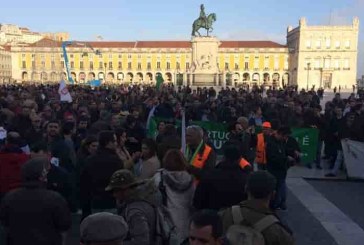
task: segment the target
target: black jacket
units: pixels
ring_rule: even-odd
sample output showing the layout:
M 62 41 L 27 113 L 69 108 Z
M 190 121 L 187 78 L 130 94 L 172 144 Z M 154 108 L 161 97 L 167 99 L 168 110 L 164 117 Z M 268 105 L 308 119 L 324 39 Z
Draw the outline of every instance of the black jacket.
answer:
M 194 198 L 194 204 L 195 208 L 200 209 L 212 209 L 217 210 L 235 205 L 246 199 L 245 187 L 247 179 L 248 174 L 240 168 L 237 162 L 235 163 L 224 161 L 218 164 L 215 169 L 209 170 L 205 173 L 197 187 Z
M 61 234 L 69 229 L 71 225 L 71 216 L 66 203 L 62 196 L 55 192 L 47 190 L 41 186 L 41 183 L 27 183 L 23 187 L 10 192 L 4 198 L 1 204 L 0 213 L 0 220 L 6 231 L 8 236 L 8 241 L 7 245 L 21 245 L 26 244 L 49 245 L 62 245 L 62 239 Z
M 83 213 L 83 218 L 91 214 L 91 209 L 110 209 L 115 208 L 115 202 L 113 197 L 111 193 L 105 191 L 105 189 L 108 184 L 113 173 L 118 170 L 123 168 L 123 163 L 122 161 L 113 150 L 107 149 L 99 149 L 95 155 L 91 156 L 86 159 L 86 164 L 83 169 L 81 173 L 80 180 L 80 185 L 81 205 Z
M 285 178 L 286 178 L 288 167 L 288 165 L 284 142 L 281 142 L 277 140 L 274 136 L 271 136 L 267 141 L 266 146 L 267 168 L 268 171 L 278 179 Z

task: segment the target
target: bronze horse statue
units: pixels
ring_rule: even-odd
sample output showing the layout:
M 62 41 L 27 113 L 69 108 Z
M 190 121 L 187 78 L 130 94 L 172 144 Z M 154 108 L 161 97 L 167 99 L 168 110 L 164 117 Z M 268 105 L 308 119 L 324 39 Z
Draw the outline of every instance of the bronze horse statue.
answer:
M 202 36 L 201 35 L 198 30 L 201 28 L 206 29 L 207 31 L 207 36 L 209 36 L 209 32 L 212 32 L 213 30 L 212 25 L 216 20 L 216 14 L 214 13 L 212 13 L 207 16 L 206 20 L 204 20 L 200 18 L 196 19 L 193 23 L 192 28 L 192 36 L 196 36 L 196 34 L 197 32 L 198 36 Z

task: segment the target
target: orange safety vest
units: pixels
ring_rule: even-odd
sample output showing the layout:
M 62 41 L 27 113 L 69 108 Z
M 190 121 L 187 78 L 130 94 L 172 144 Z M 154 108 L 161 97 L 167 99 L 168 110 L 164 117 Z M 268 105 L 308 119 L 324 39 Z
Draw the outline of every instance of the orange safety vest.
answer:
M 196 155 L 195 159 L 192 160 L 192 165 L 197 168 L 202 169 L 204 166 L 209 155 L 212 150 L 213 149 L 209 146 L 205 144 L 204 146 L 204 150 L 202 154 L 198 153 Z
M 241 158 L 239 162 L 239 166 L 243 169 L 247 167 L 251 167 L 251 165 L 246 159 L 242 158 Z
M 266 164 L 267 162 L 266 155 L 265 142 L 263 133 L 259 133 L 257 136 L 257 142 L 256 153 L 256 157 L 255 161 L 259 164 Z

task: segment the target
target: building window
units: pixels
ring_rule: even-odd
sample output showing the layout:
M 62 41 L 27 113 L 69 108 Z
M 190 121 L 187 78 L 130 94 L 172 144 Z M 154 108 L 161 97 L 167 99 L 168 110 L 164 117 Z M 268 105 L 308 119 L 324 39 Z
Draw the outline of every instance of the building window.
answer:
M 22 68 L 25 69 L 26 69 L 26 61 L 22 61 Z
M 267 70 L 269 69 L 269 58 L 267 55 L 264 60 L 264 69 Z
M 93 54 L 88 54 L 89 59 L 93 60 L 91 59 L 93 59 Z
M 141 59 L 141 54 L 139 54 L 138 57 L 138 59 Z
M 82 61 L 80 61 L 80 69 L 84 69 L 84 62 Z
M 118 69 L 122 69 L 122 62 L 119 61 L 118 64 Z
M 111 62 L 109 62 L 109 69 L 113 69 L 113 63 Z
M 190 67 L 190 63 L 188 62 L 186 62 L 186 69 L 189 69 Z
M 316 58 L 315 61 L 315 69 L 320 69 L 321 67 L 321 59 L 320 58 Z
M 335 44 L 336 49 L 340 49 L 340 41 L 336 41 Z
M 343 69 L 346 70 L 350 70 L 350 61 L 347 57 L 345 60 L 344 58 L 344 62 Z
M 72 54 L 71 53 L 70 58 L 74 58 L 74 55 Z M 41 57 L 44 58 L 44 57 L 45 56 Z
M 254 60 L 254 69 L 258 69 L 259 67 L 259 58 L 257 55 Z
M 178 61 L 176 64 L 176 69 L 180 69 L 180 63 Z
M 151 70 L 151 62 L 148 62 L 147 65 L 147 69 L 150 70 Z
M 337 57 L 337 59 L 335 59 L 334 64 L 334 68 L 335 70 L 339 70 L 340 68 L 340 61 Z
M 71 61 L 70 64 L 72 70 L 74 67 L 74 61 Z
M 93 70 L 94 68 L 93 62 L 91 60 L 89 64 L 90 70 Z
M 235 65 L 235 70 L 239 70 L 239 66 L 236 62 Z
M 350 48 L 350 40 L 346 40 L 345 43 L 345 48 L 348 49 Z
M 157 65 L 157 69 L 161 69 L 161 64 L 158 60 Z
M 274 70 L 279 70 L 279 57 L 275 57 L 274 62 Z
M 324 68 L 326 69 L 330 69 L 331 65 L 331 59 L 329 58 L 325 58 L 324 61 Z
M 55 67 L 55 61 L 51 61 L 51 68 L 54 69 Z
M 227 62 L 225 62 L 225 70 L 229 70 L 229 63 Z
M 122 54 L 119 54 L 118 57 L 120 60 L 122 58 Z
M 128 70 L 131 70 L 132 68 L 132 63 L 130 62 L 128 62 Z
M 140 62 L 138 64 L 138 70 L 141 70 L 142 68 L 142 66 Z
M 103 62 L 101 60 L 99 63 L 99 69 L 103 69 Z
M 170 70 L 170 62 L 167 62 L 167 70 Z
M 249 62 L 245 61 L 244 65 L 244 69 L 247 70 L 249 70 Z
M 328 38 L 326 40 L 326 48 L 329 49 L 331 48 L 331 40 L 332 39 Z
M 41 62 L 42 68 L 45 68 L 45 61 L 43 61 Z
M 317 40 L 316 43 L 316 47 L 317 49 L 321 49 L 321 40 Z
M 132 57 L 132 55 L 130 53 L 128 56 L 128 59 L 131 59 Z
M 311 40 L 307 40 L 306 43 L 306 47 L 307 49 L 311 49 Z
M 113 57 L 113 55 L 111 54 L 109 54 L 109 59 L 112 59 Z

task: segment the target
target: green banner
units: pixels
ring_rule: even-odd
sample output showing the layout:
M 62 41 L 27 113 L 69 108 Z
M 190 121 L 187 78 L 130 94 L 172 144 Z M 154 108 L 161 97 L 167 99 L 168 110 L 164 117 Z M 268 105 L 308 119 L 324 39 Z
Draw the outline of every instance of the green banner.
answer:
M 318 142 L 318 130 L 310 128 L 292 128 L 292 136 L 298 141 L 303 157 L 302 155 L 301 163 L 309 163 L 314 161 L 316 157 L 317 146 Z M 202 127 L 208 131 L 208 135 L 214 146 L 217 151 L 217 154 L 222 154 L 221 150 L 223 145 L 229 138 L 229 133 L 227 130 L 227 124 L 211 122 L 198 121 L 194 121 L 189 123 L 189 125 L 198 125 Z M 155 138 L 157 134 L 157 126 L 159 122 L 164 120 L 161 118 L 152 118 L 148 130 L 148 137 Z M 182 122 L 177 120 L 175 123 L 176 127 L 180 127 Z
M 296 139 L 299 144 L 301 151 L 303 155 L 301 161 L 303 163 L 309 163 L 313 162 L 316 158 L 317 149 L 318 141 L 318 130 L 313 128 L 296 128 L 292 129 L 292 136 Z

